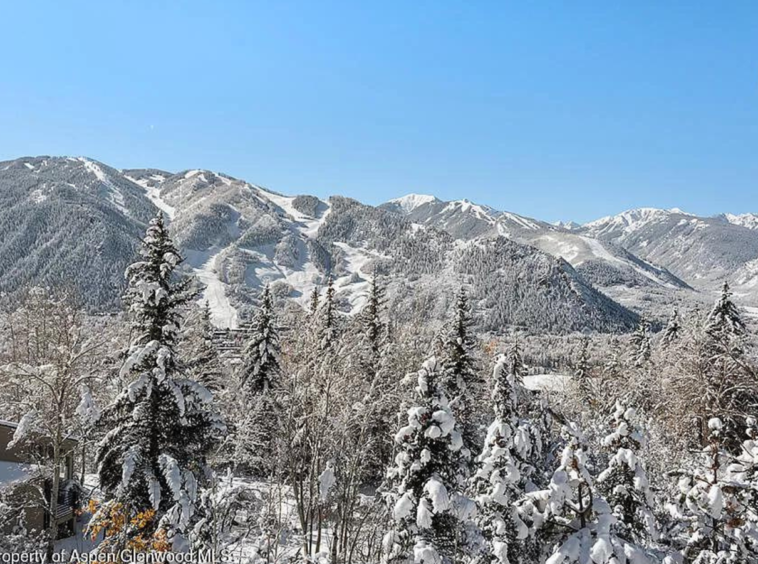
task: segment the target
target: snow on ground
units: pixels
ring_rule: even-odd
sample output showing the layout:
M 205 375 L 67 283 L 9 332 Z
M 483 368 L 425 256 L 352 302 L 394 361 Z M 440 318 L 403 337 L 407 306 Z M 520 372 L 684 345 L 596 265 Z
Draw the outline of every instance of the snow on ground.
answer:
M 409 213 L 418 207 L 425 204 L 431 203 L 436 201 L 435 197 L 431 195 L 415 194 L 408 194 L 408 195 L 388 201 L 391 203 L 398 204 L 401 209 L 406 213 Z
M 84 157 L 80 157 L 79 160 L 84 164 L 86 169 L 96 177 L 109 191 L 109 199 L 124 215 L 128 215 L 128 211 L 125 206 L 125 202 L 123 194 L 120 189 L 105 173 L 98 164 Z
M 187 262 L 194 269 L 194 273 L 205 288 L 198 301 L 201 304 L 208 303 L 210 309 L 212 322 L 216 327 L 233 329 L 238 327 L 239 321 L 237 310 L 232 305 L 226 293 L 226 284 L 219 279 L 216 263 L 223 250 L 214 248 L 207 251 L 196 251 L 190 250 L 185 253 Z
M 370 284 L 366 279 L 359 282 L 351 282 L 353 273 L 361 273 L 364 266 L 369 262 L 377 258 L 390 258 L 364 249 L 352 247 L 346 243 L 337 242 L 333 243 L 344 252 L 343 259 L 348 265 L 348 270 L 351 274 L 341 277 L 334 282 L 338 290 L 348 289 L 350 293 L 347 298 L 351 306 L 350 315 L 354 314 L 360 311 L 367 301 Z
M 41 203 L 47 200 L 48 196 L 43 193 L 41 189 L 36 189 L 31 192 L 30 197 L 31 201 L 35 203 Z
M 167 219 L 173 219 L 177 210 L 162 198 L 160 186 L 149 186 L 147 180 L 140 180 L 124 175 L 127 179 L 137 184 L 145 189 L 146 195 L 151 202 L 166 215 Z M 164 177 L 157 175 L 153 175 L 153 180 L 157 177 L 162 180 Z
M 567 389 L 571 378 L 568 376 L 557 374 L 539 374 L 537 375 L 525 376 L 523 379 L 525 388 L 532 391 L 555 392 L 562 392 Z
M 678 288 L 669 282 L 656 276 L 654 272 L 647 270 L 632 262 L 616 256 L 609 251 L 602 242 L 594 238 L 564 233 L 557 233 L 553 234 L 547 233 L 534 240 L 534 244 L 543 251 L 562 258 L 576 268 L 588 260 L 598 260 L 632 269 L 639 274 L 651 280 L 657 284 L 672 289 Z
M 35 170 L 35 166 L 30 163 L 26 162 L 24 164 L 27 168 L 31 170 Z

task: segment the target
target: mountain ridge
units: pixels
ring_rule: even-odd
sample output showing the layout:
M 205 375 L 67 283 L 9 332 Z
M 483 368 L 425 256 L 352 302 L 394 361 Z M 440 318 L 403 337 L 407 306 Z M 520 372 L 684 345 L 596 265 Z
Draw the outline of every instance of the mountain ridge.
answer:
M 160 210 L 170 219 L 172 234 L 186 258 L 185 272 L 194 274 L 204 287 L 202 299 L 210 302 L 218 326 L 237 326 L 254 305 L 262 285 L 272 283 L 278 297 L 288 303 L 305 305 L 310 290 L 323 287 L 329 277 L 334 278 L 340 310 L 355 314 L 362 306 L 371 276 L 378 273 L 387 282 L 392 310 L 402 319 L 421 313 L 430 321 L 444 319 L 450 295 L 462 284 L 468 287 L 474 302 L 482 311 L 482 330 L 499 331 L 508 326 L 555 332 L 629 330 L 636 322 L 636 316 L 628 307 L 642 312 L 649 296 L 664 301 L 696 293 L 689 281 L 620 244 L 607 232 L 593 238 L 585 225 L 568 228 L 462 199 L 447 203 L 431 195 L 414 194 L 373 207 L 339 195 L 323 200 L 311 195 L 286 195 L 219 172 L 194 168 L 174 173 L 158 169 L 116 169 L 87 157 L 26 157 L 0 163 L 0 196 L 13 195 L 15 212 L 39 222 L 42 209 L 57 215 L 70 204 L 68 193 L 87 194 L 73 221 L 80 233 L 58 224 L 45 237 L 22 221 L 20 226 L 0 220 L 0 233 L 5 238 L 23 240 L 32 245 L 31 261 L 20 252 L 20 243 L 10 249 L 0 246 L 0 285 L 5 292 L 28 283 L 51 283 L 70 277 L 91 292 L 98 283 L 101 288 L 87 303 L 108 310 L 118 305 L 120 278 L 151 215 Z M 105 232 L 118 243 L 114 256 L 109 249 L 78 247 L 73 243 L 78 237 L 88 241 Z M 81 267 L 79 276 L 44 273 L 57 270 L 61 256 L 72 256 Z M 754 283 L 755 262 L 743 261 L 732 272 L 740 271 L 745 285 Z M 730 223 L 725 215 L 719 223 L 758 236 L 758 232 Z

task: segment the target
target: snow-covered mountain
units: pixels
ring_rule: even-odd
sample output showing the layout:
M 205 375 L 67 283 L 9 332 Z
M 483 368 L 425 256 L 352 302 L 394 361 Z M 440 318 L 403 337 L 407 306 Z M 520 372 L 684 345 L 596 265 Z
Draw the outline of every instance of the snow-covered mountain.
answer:
M 758 214 L 750 213 L 743 214 L 737 215 L 727 213 L 722 215 L 729 223 L 740 226 L 755 230 L 758 229 Z
M 30 284 L 50 286 L 72 285 L 80 290 L 82 300 L 93 309 L 109 309 L 117 306 L 124 283 L 123 269 L 134 259 L 135 245 L 156 209 L 145 197 L 144 190 L 128 180 L 118 171 L 101 163 L 82 158 L 30 157 L 0 163 L 0 291 L 9 291 Z
M 328 276 L 334 277 L 341 309 L 352 314 L 362 307 L 370 278 L 375 272 L 385 277 L 392 312 L 399 318 L 443 319 L 451 296 L 459 285 L 466 284 L 480 312 L 481 329 L 497 331 L 513 325 L 541 331 L 610 330 L 630 328 L 637 317 L 619 303 L 637 309 L 648 300 L 670 301 L 697 294 L 690 286 L 711 291 L 715 283 L 729 276 L 747 295 L 758 295 L 758 232 L 754 214 L 701 218 L 676 210 L 638 209 L 583 225 L 555 225 L 465 200 L 445 202 L 432 196 L 413 194 L 373 207 L 337 195 L 325 201 L 309 195 L 285 195 L 218 172 L 192 169 L 175 173 L 154 169 L 118 170 L 88 158 L 36 157 L 0 162 L 0 291 L 12 291 L 27 284 L 75 284 L 92 310 L 116 308 L 123 285 L 123 269 L 132 259 L 149 218 L 160 210 L 170 219 L 172 232 L 186 259 L 185 271 L 193 273 L 205 288 L 201 299 L 210 302 L 215 324 L 234 327 L 249 313 L 263 284 L 272 283 L 278 297 L 304 305 L 311 289 L 323 286 Z
M 194 273 L 205 288 L 201 299 L 210 302 L 216 324 L 234 327 L 250 310 L 263 283 L 272 283 L 277 296 L 304 304 L 311 289 L 323 286 L 328 276 L 334 277 L 340 309 L 353 314 L 362 306 L 372 274 L 381 274 L 388 285 L 388 298 L 395 318 L 443 319 L 456 288 L 465 283 L 479 311 L 481 329 L 497 331 L 513 325 L 541 331 L 614 330 L 631 328 L 637 316 L 600 292 L 567 262 L 505 237 L 456 237 L 446 230 L 412 220 L 404 215 L 438 202 L 426 196 L 395 202 L 397 210 L 373 207 L 337 195 L 324 201 L 312 196 L 287 196 L 214 171 L 192 170 L 173 173 L 152 169 L 117 170 L 90 159 L 40 157 L 0 163 L 0 195 L 8 204 L 2 210 L 0 258 L 2 290 L 12 291 L 26 284 L 71 282 L 84 290 L 93 309 L 115 308 L 123 285 L 123 269 L 132 259 L 148 219 L 160 209 L 170 219 L 172 232 L 186 259 L 186 271 Z M 513 223 L 527 228 L 533 221 L 464 201 L 444 205 L 454 222 L 459 214 L 487 222 L 496 232 Z
M 404 215 L 407 219 L 415 223 L 444 230 L 456 238 L 466 240 L 502 236 L 517 242 L 531 246 L 568 262 L 590 282 L 623 303 L 634 303 L 639 298 L 637 289 L 652 290 L 688 290 L 689 286 L 666 269 L 641 259 L 619 246 L 596 238 L 580 234 L 578 225 L 555 225 L 509 212 L 500 211 L 464 200 L 445 203 L 435 198 L 411 195 L 386 203 L 382 207 Z
M 578 232 L 583 235 L 620 246 L 636 256 L 665 268 L 691 285 L 704 290 L 715 289 L 724 279 L 732 279 L 741 271 L 741 286 L 749 282 L 744 267 L 758 258 L 758 234 L 750 227 L 753 214 L 738 216 L 727 215 L 705 218 L 686 213 L 678 209 L 665 210 L 641 207 L 585 224 Z

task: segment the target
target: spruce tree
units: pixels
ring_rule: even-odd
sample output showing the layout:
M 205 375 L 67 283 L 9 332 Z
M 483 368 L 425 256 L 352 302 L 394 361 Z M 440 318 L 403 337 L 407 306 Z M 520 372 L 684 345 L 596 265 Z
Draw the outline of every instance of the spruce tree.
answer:
M 266 284 L 261 294 L 259 306 L 251 326 L 243 353 L 243 367 L 240 374 L 241 402 L 242 406 L 241 420 L 238 425 L 238 434 L 236 462 L 254 474 L 268 476 L 275 466 L 276 441 L 280 438 L 280 424 L 282 412 L 281 399 L 282 390 L 280 356 L 280 340 L 273 309 L 273 300 L 269 286 Z
M 278 386 L 278 380 L 281 374 L 279 333 L 277 328 L 273 310 L 273 301 L 269 285 L 266 285 L 261 294 L 260 303 L 244 347 L 243 356 L 243 368 L 241 374 L 241 385 L 245 393 L 252 396 L 268 392 Z
M 384 290 L 379 284 L 375 275 L 371 282 L 367 302 L 359 314 L 360 340 L 362 371 L 370 382 L 376 376 L 381 360 L 382 349 L 386 339 L 386 325 L 382 319 L 382 312 L 384 305 Z
M 714 417 L 708 421 L 709 441 L 702 454 L 702 465 L 693 471 L 679 472 L 679 484 L 680 498 L 673 508 L 676 516 L 684 525 L 681 535 L 684 544 L 682 552 L 685 564 L 757 564 L 758 552 L 749 508 L 746 502 L 746 489 L 732 479 L 737 476 L 729 472 L 730 455 L 724 447 L 729 431 L 720 419 Z
M 311 292 L 309 302 L 308 312 L 310 316 L 314 316 L 318 310 L 319 306 L 319 291 L 317 287 L 314 287 Z
M 608 359 L 603 368 L 603 373 L 604 379 L 612 381 L 620 378 L 622 365 L 621 354 L 621 346 L 618 338 L 614 336 L 610 342 L 610 349 Z
M 594 403 L 594 395 L 590 372 L 589 359 L 589 338 L 583 336 L 580 346 L 579 355 L 574 372 L 574 377 L 577 383 L 579 392 L 582 396 L 582 400 L 590 403 Z
M 612 530 L 624 538 L 645 544 L 658 539 L 658 529 L 654 514 L 654 500 L 646 469 L 641 459 L 641 452 L 646 444 L 646 438 L 643 432 L 635 423 L 636 414 L 634 409 L 617 400 L 614 407 L 611 424 L 613 431 L 602 439 L 602 446 L 611 453 L 606 468 L 597 478 L 598 488 L 610 505 L 616 520 Z
M 682 329 L 679 317 L 678 309 L 674 308 L 671 316 L 664 331 L 664 333 L 661 341 L 664 347 L 668 347 L 679 341 L 681 337 Z
M 741 452 L 733 460 L 727 470 L 727 480 L 736 486 L 741 504 L 744 509 L 744 522 L 743 529 L 745 533 L 746 547 L 753 554 L 758 554 L 758 424 L 755 418 L 750 417 L 747 422 L 746 438 L 742 444 Z
M 407 425 L 400 429 L 395 436 L 397 451 L 395 465 L 388 470 L 387 478 L 391 490 L 386 494 L 395 526 L 383 539 L 383 563 L 451 564 L 462 561 L 472 533 L 466 525 L 474 508 L 474 503 L 463 494 L 466 484 L 467 462 L 462 453 L 463 443 L 459 426 L 451 409 L 443 382 L 443 375 L 435 358 L 426 361 L 417 375 L 417 403 L 407 411 Z
M 443 384 L 450 399 L 454 413 L 462 429 L 464 445 L 464 454 L 473 457 L 479 448 L 479 439 L 474 412 L 475 394 L 479 381 L 477 373 L 477 366 L 474 356 L 475 342 L 472 332 L 472 321 L 469 301 L 465 291 L 462 287 L 457 294 L 454 315 L 446 338 L 443 344 L 444 357 L 443 364 L 444 380 Z
M 755 384 L 755 371 L 746 357 L 745 352 L 746 327 L 734 302 L 728 284 L 724 283 L 722 293 L 707 317 L 703 328 L 704 340 L 702 351 L 707 380 L 704 388 L 705 401 L 710 417 L 718 417 L 728 430 L 725 434 L 726 448 L 732 451 L 739 451 L 740 437 L 744 436 L 746 417 L 754 414 L 758 401 L 758 389 Z
M 644 366 L 650 361 L 651 355 L 651 348 L 649 332 L 649 324 L 645 315 L 641 316 L 637 327 L 631 339 L 632 351 L 632 356 L 635 367 L 640 368 Z
M 335 306 L 335 289 L 331 275 L 328 280 L 325 294 L 323 302 L 319 305 L 316 316 L 316 330 L 318 342 L 318 350 L 322 355 L 329 352 L 333 352 L 336 345 L 337 333 L 337 314 Z
M 497 358 L 493 372 L 493 389 L 492 396 L 495 418 L 488 429 L 482 452 L 477 459 L 477 470 L 471 481 L 479 509 L 477 523 L 487 543 L 487 552 L 476 562 L 489 562 L 503 564 L 531 563 L 535 555 L 523 543 L 528 534 L 527 526 L 521 519 L 513 504 L 528 491 L 536 489 L 530 478 L 535 470 L 529 463 L 539 449 L 539 444 L 535 442 L 530 424 L 518 416 L 518 377 L 514 369 L 519 367 L 510 358 L 502 355 Z
M 616 564 L 621 562 L 650 563 L 644 548 L 618 536 L 611 529 L 617 521 L 608 503 L 597 490 L 589 466 L 592 456 L 583 435 L 573 423 L 568 423 L 562 428 L 567 441 L 547 490 L 532 495 L 522 511 L 530 509 L 538 515 L 531 517 L 535 524 L 534 532 L 549 550 L 545 564 Z
M 128 288 L 125 298 L 132 319 L 134 336 L 120 376 L 129 384 L 102 413 L 99 424 L 105 433 L 97 454 L 99 481 L 105 499 L 90 522 L 91 533 L 105 532 L 105 546 L 117 548 L 154 548 L 169 545 L 179 550 L 187 547 L 196 516 L 198 488 L 206 477 L 206 454 L 224 425 L 212 409 L 212 394 L 195 381 L 182 377 L 174 350 L 177 333 L 181 323 L 180 309 L 194 296 L 187 290 L 189 281 L 175 281 L 175 271 L 182 259 L 169 236 L 161 214 L 150 223 L 140 251 L 142 259 L 127 268 Z
M 214 327 L 211 320 L 211 313 L 209 305 L 206 301 L 191 327 L 184 346 L 181 350 L 186 352 L 186 358 L 185 365 L 191 377 L 211 391 L 215 393 L 221 390 L 224 386 L 224 370 L 216 347 L 213 341 L 214 333 Z

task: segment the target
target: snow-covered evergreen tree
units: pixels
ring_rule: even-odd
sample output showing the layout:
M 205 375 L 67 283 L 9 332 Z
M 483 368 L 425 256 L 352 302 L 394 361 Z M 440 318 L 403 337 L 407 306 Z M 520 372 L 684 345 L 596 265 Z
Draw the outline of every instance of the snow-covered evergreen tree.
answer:
M 337 313 L 335 305 L 335 290 L 332 277 L 329 277 L 323 301 L 318 307 L 316 318 L 317 325 L 316 330 L 318 342 L 318 349 L 321 355 L 333 351 L 336 344 L 338 327 L 337 326 Z
M 658 530 L 654 513 L 654 500 L 646 469 L 640 457 L 646 442 L 645 434 L 635 421 L 636 411 L 619 401 L 614 405 L 611 425 L 614 430 L 603 438 L 602 446 L 611 452 L 606 468 L 597 478 L 598 488 L 610 505 L 616 520 L 612 530 L 624 538 L 643 544 L 657 540 Z
M 641 316 L 637 327 L 631 338 L 632 352 L 632 356 L 635 367 L 639 368 L 644 366 L 650 361 L 651 355 L 651 347 L 649 331 L 650 328 L 646 316 Z
M 102 413 L 99 426 L 107 433 L 100 444 L 97 457 L 99 480 L 105 498 L 89 524 L 91 533 L 105 532 L 105 546 L 146 548 L 167 544 L 177 549 L 187 548 L 187 537 L 196 517 L 198 487 L 206 477 L 205 456 L 217 433 L 225 428 L 212 409 L 212 395 L 205 387 L 180 375 L 174 349 L 180 322 L 180 308 L 194 296 L 188 291 L 188 281 L 176 281 L 174 272 L 182 259 L 170 238 L 162 214 L 151 221 L 141 247 L 142 260 L 131 265 L 127 271 L 129 286 L 125 297 L 133 322 L 133 340 L 120 376 L 129 384 Z
M 745 533 L 745 543 L 752 554 L 758 554 L 758 422 L 752 417 L 747 420 L 746 440 L 742 443 L 741 451 L 727 468 L 727 480 L 732 483 L 737 490 L 740 501 L 744 509 L 744 522 L 743 529 Z
M 708 423 L 709 443 L 703 450 L 702 465 L 693 472 L 679 472 L 679 484 L 680 498 L 670 509 L 675 519 L 683 523 L 682 540 L 684 545 L 682 552 L 685 564 L 755 564 L 758 560 L 758 553 L 755 542 L 755 532 L 748 507 L 745 502 L 746 494 L 742 484 L 733 480 L 737 475 L 728 470 L 730 455 L 724 448 L 726 427 L 720 419 L 712 418 Z
M 520 504 L 520 511 L 534 523 L 533 532 L 543 543 L 545 548 L 549 548 L 545 564 L 618 564 L 625 562 L 641 564 L 650 562 L 643 547 L 631 543 L 615 534 L 611 529 L 617 521 L 609 505 L 596 489 L 589 467 L 589 457 L 588 447 L 582 434 L 574 423 L 568 423 L 562 428 L 567 441 L 547 490 L 527 494 L 527 502 Z
M 359 315 L 361 358 L 362 369 L 369 381 L 373 380 L 380 366 L 382 349 L 386 339 L 386 325 L 382 318 L 382 312 L 384 305 L 384 290 L 379 284 L 375 275 L 371 282 L 368 298 L 366 303 Z
M 475 510 L 474 503 L 464 495 L 467 473 L 467 462 L 462 453 L 463 443 L 459 426 L 450 407 L 443 382 L 443 375 L 437 360 L 433 357 L 426 361 L 417 375 L 417 404 L 408 410 L 407 423 L 396 434 L 397 453 L 394 466 L 388 470 L 387 479 L 392 489 L 386 494 L 395 526 L 383 538 L 383 563 L 451 564 L 464 561 L 467 546 L 474 533 L 467 524 Z
M 742 320 L 738 309 L 732 299 L 732 294 L 728 282 L 724 282 L 721 295 L 714 305 L 708 315 L 705 326 L 705 331 L 714 338 L 718 338 L 725 334 L 732 335 L 743 335 L 746 331 L 746 326 Z
M 243 365 L 240 376 L 241 398 L 241 411 L 237 425 L 236 462 L 255 474 L 268 475 L 276 463 L 274 455 L 277 441 L 281 439 L 280 434 L 282 390 L 280 356 L 280 340 L 273 309 L 273 302 L 270 288 L 267 284 L 261 293 L 260 304 L 253 321 L 243 352 Z
M 281 375 L 279 334 L 274 316 L 273 303 L 270 287 L 266 285 L 261 294 L 260 303 L 244 347 L 243 358 L 243 367 L 241 375 L 241 384 L 246 394 L 255 395 L 269 391 L 278 385 L 278 380 Z
M 704 357 L 700 363 L 705 366 L 706 376 L 705 389 L 701 390 L 710 416 L 719 418 L 728 430 L 724 434 L 725 446 L 732 451 L 739 450 L 741 439 L 744 435 L 746 417 L 753 415 L 758 404 L 758 387 L 755 383 L 755 370 L 750 364 L 745 354 L 746 327 L 734 302 L 728 285 L 725 281 L 721 295 L 706 318 L 704 326 L 704 340 L 701 353 Z
M 309 300 L 308 312 L 310 316 L 314 316 L 319 308 L 319 291 L 317 287 L 314 287 L 311 292 Z
M 225 384 L 224 371 L 221 360 L 213 340 L 214 327 L 211 320 L 211 312 L 208 302 L 206 301 L 192 322 L 184 343 L 180 350 L 186 354 L 184 363 L 190 376 L 209 390 L 215 393 L 223 388 Z
M 682 331 L 681 321 L 680 323 L 678 308 L 674 308 L 663 334 L 661 341 L 664 347 L 668 347 L 680 340 Z
M 621 346 L 618 338 L 614 336 L 610 342 L 608 356 L 603 368 L 603 376 L 605 381 L 612 381 L 617 379 L 621 374 L 622 365 L 621 354 Z
M 473 322 L 468 297 L 464 288 L 460 288 L 456 296 L 455 310 L 443 346 L 443 363 L 444 379 L 443 384 L 451 402 L 451 406 L 461 428 L 464 445 L 464 455 L 472 456 L 478 452 L 480 439 L 474 415 L 474 408 L 476 388 L 479 384 L 478 369 L 474 354 L 476 344 L 472 332 Z
M 528 423 L 518 417 L 518 377 L 513 370 L 519 366 L 513 363 L 512 358 L 502 355 L 497 358 L 493 372 L 493 389 L 492 396 L 495 418 L 488 429 L 482 452 L 477 458 L 477 470 L 471 481 L 479 509 L 477 523 L 487 543 L 487 551 L 476 561 L 503 564 L 530 563 L 536 555 L 521 543 L 528 535 L 527 526 L 520 518 L 513 504 L 527 492 L 536 488 L 530 479 L 535 469 L 528 463 L 540 445 L 534 443 L 534 436 Z
M 589 338 L 585 337 L 581 341 L 579 353 L 574 372 L 574 377 L 577 384 L 578 390 L 583 400 L 592 403 L 595 401 L 589 363 Z

